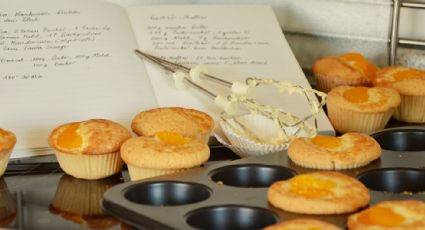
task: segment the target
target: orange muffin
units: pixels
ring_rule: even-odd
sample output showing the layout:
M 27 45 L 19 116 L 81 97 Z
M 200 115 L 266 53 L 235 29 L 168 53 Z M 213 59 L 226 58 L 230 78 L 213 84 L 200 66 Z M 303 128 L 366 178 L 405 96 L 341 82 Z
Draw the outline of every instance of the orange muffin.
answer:
M 101 119 L 93 119 L 85 121 L 68 123 L 55 128 L 48 137 L 49 145 L 54 149 L 58 161 L 62 169 L 68 174 L 78 178 L 87 179 L 95 179 L 104 178 L 120 172 L 123 165 L 119 152 L 122 143 L 126 140 L 131 137 L 130 132 L 125 128 L 119 124 L 109 120 Z
M 328 92 L 332 89 L 340 85 L 357 86 L 370 86 L 373 79 L 376 75 L 378 68 L 366 59 L 359 53 L 347 53 L 337 56 L 330 56 L 322 58 L 314 62 L 312 69 L 317 82 L 317 89 L 324 92 Z
M 127 165 L 129 171 L 130 177 L 132 181 L 176 172 L 199 166 L 208 160 L 210 155 L 210 151 L 208 145 L 201 140 L 185 137 L 178 133 L 163 131 L 155 133 L 157 134 L 153 137 L 141 136 L 129 139 L 121 146 L 121 157 Z
M 268 201 L 274 206 L 283 210 L 296 213 L 307 214 L 339 214 L 352 212 L 367 205 L 370 199 L 370 195 L 368 189 L 360 182 L 354 178 L 348 176 L 338 172 L 330 171 L 324 171 L 298 175 L 288 180 L 275 182 L 269 188 L 267 194 Z
M 207 114 L 203 112 L 192 109 L 181 108 L 177 107 L 164 107 L 143 111 L 136 115 L 132 122 L 132 130 L 137 134 L 141 136 L 153 136 L 160 131 L 167 131 L 179 133 L 185 136 L 202 140 L 207 142 L 214 128 L 214 120 Z
M 348 132 L 339 137 L 317 135 L 312 138 L 300 137 L 293 140 L 288 147 L 288 156 L 292 161 L 301 166 L 309 168 L 322 169 L 349 169 L 363 166 L 380 157 L 382 152 L 379 144 L 371 137 L 362 133 Z
M 328 112 L 328 116 L 334 128 L 340 133 L 351 132 L 370 132 L 382 129 L 384 128 L 393 114 L 396 108 L 400 103 L 400 94 L 395 90 L 390 88 L 380 87 L 373 87 L 371 88 L 363 87 L 340 86 L 328 92 L 327 108 Z
M 384 201 L 370 207 L 358 213 L 353 214 L 349 216 L 347 225 L 349 230 L 382 230 L 386 229 L 403 230 L 421 230 L 425 229 L 425 202 L 414 200 L 404 200 L 402 201 Z
M 303 219 L 299 218 L 301 219 L 296 219 L 279 223 L 277 224 L 266 227 L 264 230 L 342 230 L 342 229 L 332 224 L 317 220 L 313 219 Z
M 401 97 L 401 103 L 394 113 L 394 118 L 402 121 L 416 123 L 425 123 L 425 71 L 421 70 L 401 67 L 387 67 L 378 72 L 376 79 L 373 81 L 375 86 L 390 87 L 398 91 Z
M 12 132 L 4 130 L 0 128 L 0 175 L 1 177 L 4 173 L 7 167 L 8 163 L 12 150 L 16 143 L 16 137 Z

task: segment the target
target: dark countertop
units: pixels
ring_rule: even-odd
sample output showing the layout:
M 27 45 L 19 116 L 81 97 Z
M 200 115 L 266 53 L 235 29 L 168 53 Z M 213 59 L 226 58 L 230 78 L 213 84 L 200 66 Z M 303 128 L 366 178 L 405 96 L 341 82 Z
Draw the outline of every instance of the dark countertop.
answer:
M 51 161 L 55 159 L 51 156 L 45 156 L 37 159 L 38 163 L 31 163 L 30 159 L 22 163 L 9 164 L 6 173 L 0 180 L 0 227 L 6 227 L 12 229 L 41 229 L 45 230 L 54 229 L 85 229 L 99 227 L 102 229 L 131 229 L 131 227 L 114 218 L 102 213 L 100 206 L 103 192 L 112 186 L 129 180 L 128 172 L 124 168 L 120 174 L 104 179 L 98 180 L 87 180 L 77 179 L 71 176 L 64 174 L 57 163 Z M 223 147 L 211 147 L 211 159 L 205 164 L 212 164 L 226 160 L 239 159 L 236 155 L 229 150 Z M 86 214 L 84 215 L 75 215 L 75 213 Z M 85 215 L 89 213 L 93 215 Z

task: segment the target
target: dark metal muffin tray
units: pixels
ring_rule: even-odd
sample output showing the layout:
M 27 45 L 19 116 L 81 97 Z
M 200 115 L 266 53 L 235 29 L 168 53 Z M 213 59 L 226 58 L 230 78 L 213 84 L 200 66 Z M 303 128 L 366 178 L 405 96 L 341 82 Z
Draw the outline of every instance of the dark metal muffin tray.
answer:
M 286 212 L 276 208 L 268 203 L 266 194 L 269 186 L 275 181 L 288 179 L 295 175 L 318 170 L 304 168 L 296 165 L 289 159 L 286 152 L 282 152 L 259 157 L 252 157 L 209 165 L 201 168 L 193 169 L 179 173 L 138 181 L 128 182 L 115 186 L 107 191 L 104 196 L 103 208 L 111 214 L 136 227 L 142 229 L 259 229 L 275 223 L 301 217 L 319 219 L 344 228 L 349 214 L 337 215 L 304 215 Z M 343 170 L 339 172 L 358 178 L 371 192 L 371 204 L 386 200 L 415 199 L 425 201 L 425 128 L 418 126 L 413 127 L 394 128 L 371 134 L 380 143 L 383 149 L 381 158 L 364 167 L 351 170 Z

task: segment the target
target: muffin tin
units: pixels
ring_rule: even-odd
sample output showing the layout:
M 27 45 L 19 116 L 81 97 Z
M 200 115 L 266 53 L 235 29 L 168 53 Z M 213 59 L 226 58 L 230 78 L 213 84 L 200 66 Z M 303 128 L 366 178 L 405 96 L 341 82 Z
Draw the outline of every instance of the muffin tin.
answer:
M 276 208 L 268 203 L 266 194 L 269 186 L 275 181 L 288 179 L 295 175 L 318 170 L 303 168 L 290 161 L 285 151 L 259 157 L 253 157 L 213 164 L 175 174 L 120 184 L 113 187 L 104 194 L 103 208 L 111 214 L 136 227 L 142 229 L 259 229 L 275 223 L 301 217 L 306 218 L 313 218 L 328 222 L 344 228 L 349 214 L 335 215 L 304 215 L 286 212 Z M 371 135 L 380 143 L 383 149 L 381 158 L 364 167 L 340 172 L 357 178 L 368 187 L 371 193 L 371 204 L 386 200 L 413 199 L 425 201 L 425 127 L 417 126 L 387 129 Z M 211 154 L 220 154 L 218 151 Z

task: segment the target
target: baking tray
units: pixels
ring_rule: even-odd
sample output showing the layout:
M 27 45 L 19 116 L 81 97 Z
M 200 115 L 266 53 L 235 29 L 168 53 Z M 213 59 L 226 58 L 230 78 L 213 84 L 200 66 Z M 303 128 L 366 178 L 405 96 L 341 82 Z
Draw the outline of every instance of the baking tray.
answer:
M 303 215 L 283 211 L 274 207 L 268 203 L 266 194 L 269 186 L 275 181 L 287 179 L 295 175 L 319 170 L 305 168 L 295 165 L 288 157 L 286 151 L 259 157 L 252 157 L 209 165 L 199 168 L 188 170 L 180 173 L 120 184 L 106 191 L 102 205 L 106 211 L 137 228 L 146 229 L 260 229 L 268 225 L 283 221 L 302 217 L 319 219 L 336 225 L 345 228 L 348 214 L 334 215 Z M 410 126 L 412 127 L 392 128 L 371 134 L 381 145 L 383 149 L 381 158 L 364 167 L 350 170 L 341 170 L 340 172 L 357 178 L 369 188 L 371 195 L 370 205 L 385 200 L 415 199 L 425 201 L 425 128 L 421 126 Z

